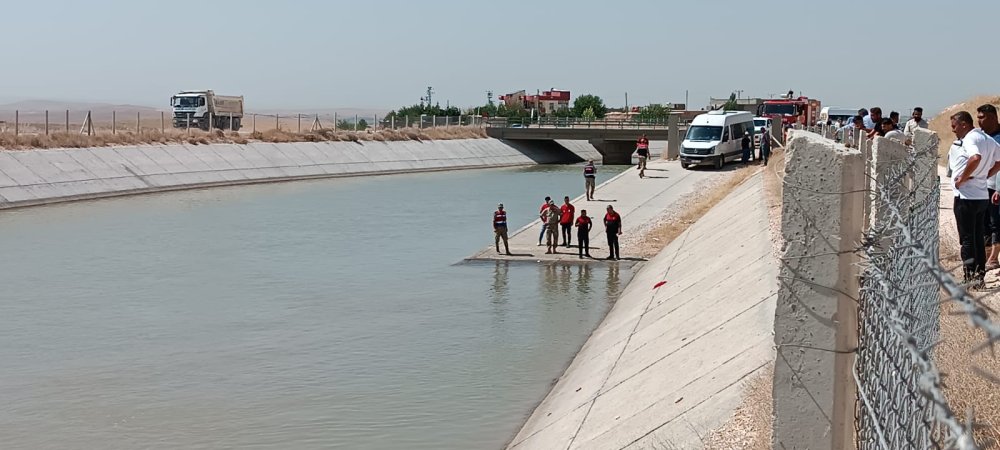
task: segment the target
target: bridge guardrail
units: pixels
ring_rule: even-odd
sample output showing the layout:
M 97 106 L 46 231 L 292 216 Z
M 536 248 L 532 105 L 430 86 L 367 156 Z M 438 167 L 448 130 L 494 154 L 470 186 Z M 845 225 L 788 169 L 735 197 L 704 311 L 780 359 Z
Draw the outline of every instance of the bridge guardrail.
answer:
M 486 128 L 552 128 L 595 129 L 633 129 L 637 130 L 650 129 L 668 129 L 667 119 L 643 120 L 582 120 L 574 118 L 546 118 L 524 119 L 492 118 L 485 121 Z

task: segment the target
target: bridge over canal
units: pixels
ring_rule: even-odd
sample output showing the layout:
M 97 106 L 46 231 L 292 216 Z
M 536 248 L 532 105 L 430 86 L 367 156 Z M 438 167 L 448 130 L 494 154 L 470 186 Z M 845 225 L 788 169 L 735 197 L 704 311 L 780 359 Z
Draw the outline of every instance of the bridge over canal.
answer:
M 644 133 L 650 141 L 667 141 L 667 158 L 679 157 L 679 146 L 686 127 L 679 124 L 678 115 L 671 114 L 667 120 L 653 123 L 644 123 L 632 121 L 580 121 L 572 119 L 544 119 L 532 121 L 509 121 L 505 119 L 495 119 L 486 123 L 486 132 L 489 137 L 513 141 L 585 140 L 594 146 L 603 157 L 603 164 L 613 164 L 617 165 L 630 164 L 637 138 Z

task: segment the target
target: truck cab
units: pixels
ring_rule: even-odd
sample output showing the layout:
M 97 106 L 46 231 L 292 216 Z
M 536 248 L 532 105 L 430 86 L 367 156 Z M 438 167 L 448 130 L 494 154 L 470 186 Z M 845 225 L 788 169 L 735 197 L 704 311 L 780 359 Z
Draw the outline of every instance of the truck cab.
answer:
M 206 131 L 211 128 L 226 129 L 236 131 L 240 130 L 243 113 L 243 96 L 218 96 L 211 90 L 200 90 L 198 91 L 183 91 L 171 97 L 171 104 L 174 128 L 188 128 L 195 127 Z

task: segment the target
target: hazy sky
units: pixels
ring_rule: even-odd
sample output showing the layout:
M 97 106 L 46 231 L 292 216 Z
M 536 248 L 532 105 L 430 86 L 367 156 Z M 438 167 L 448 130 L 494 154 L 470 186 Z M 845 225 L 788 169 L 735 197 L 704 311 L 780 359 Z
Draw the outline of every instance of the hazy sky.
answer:
M 465 106 L 485 103 L 486 93 L 555 88 L 601 95 L 609 105 L 637 104 L 683 100 L 688 89 L 692 106 L 703 107 L 711 96 L 722 97 L 740 89 L 743 96 L 766 96 L 791 90 L 821 99 L 825 105 L 872 106 L 904 110 L 920 104 L 934 111 L 973 95 L 1000 91 L 996 38 L 1000 2 L 892 1 L 713 0 L 671 1 L 512 0 L 412 1 L 207 1 L 71 0 L 3 1 L 0 34 L 4 43 L 0 73 L 0 101 L 46 99 L 124 102 L 163 107 L 176 90 L 210 88 L 221 94 L 245 94 L 248 108 L 390 108 L 418 102 L 427 86 L 434 86 L 435 100 Z

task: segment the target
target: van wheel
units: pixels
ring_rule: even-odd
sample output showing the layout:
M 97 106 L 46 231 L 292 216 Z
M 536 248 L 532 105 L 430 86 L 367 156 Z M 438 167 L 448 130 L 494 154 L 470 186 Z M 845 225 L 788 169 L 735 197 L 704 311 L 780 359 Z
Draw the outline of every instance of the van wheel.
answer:
M 682 162 L 681 164 L 680 164 L 683 169 L 689 169 L 690 167 L 690 165 Z
M 725 163 L 724 157 L 720 155 L 716 160 L 715 163 L 715 168 L 718 169 L 722 169 Z

